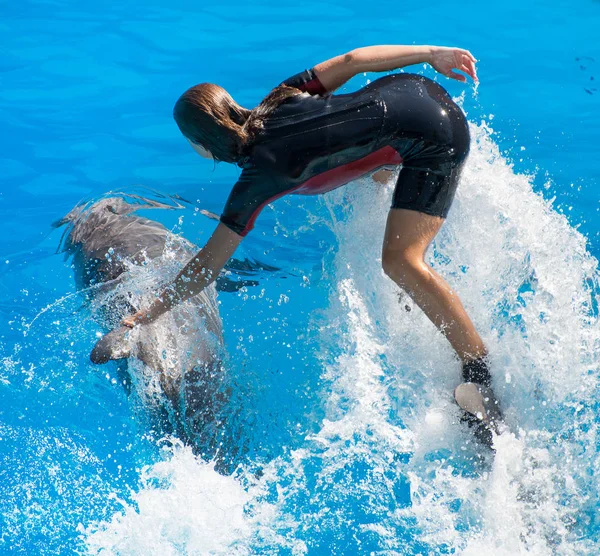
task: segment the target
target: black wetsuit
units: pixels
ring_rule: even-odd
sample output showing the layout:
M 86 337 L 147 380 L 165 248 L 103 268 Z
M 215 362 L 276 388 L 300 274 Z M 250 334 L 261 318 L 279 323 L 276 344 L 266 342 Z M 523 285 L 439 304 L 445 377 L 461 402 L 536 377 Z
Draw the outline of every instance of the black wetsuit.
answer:
M 286 100 L 271 113 L 249 154 L 240 164 L 243 170 L 230 195 L 220 221 L 242 237 L 251 230 L 258 215 L 265 205 L 284 195 L 293 193 L 309 195 L 324 193 L 380 168 L 402 165 L 394 193 L 392 207 L 414 210 L 436 216 L 446 217 L 454 196 L 462 164 L 468 154 L 470 140 L 466 117 L 443 88 L 432 80 L 413 74 L 396 74 L 383 77 L 353 93 L 340 95 L 329 95 L 312 70 L 307 70 L 282 82 L 305 92 Z

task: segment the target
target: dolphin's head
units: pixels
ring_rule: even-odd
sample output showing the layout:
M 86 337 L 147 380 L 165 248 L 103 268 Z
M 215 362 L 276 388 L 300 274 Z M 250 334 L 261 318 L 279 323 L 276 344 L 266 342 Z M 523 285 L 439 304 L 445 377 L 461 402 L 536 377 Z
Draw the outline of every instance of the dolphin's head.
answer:
M 154 208 L 158 203 L 131 202 L 121 197 L 108 197 L 90 204 L 83 204 L 76 207 L 54 225 L 57 227 L 66 224 L 68 227 L 63 237 L 61 250 L 73 258 L 73 266 L 79 285 L 85 287 L 95 282 L 113 280 L 125 271 L 129 264 L 139 264 L 146 260 L 150 260 L 163 255 L 168 231 L 160 223 L 132 214 L 140 208 Z
M 93 215 L 103 217 L 110 215 L 116 215 L 120 216 L 129 214 L 141 207 L 133 205 L 120 197 L 109 197 L 97 201 L 90 205 L 89 203 L 81 203 L 76 206 L 68 213 L 63 217 L 52 224 L 52 227 L 57 228 L 67 224 L 74 226 L 83 226 L 88 218 Z

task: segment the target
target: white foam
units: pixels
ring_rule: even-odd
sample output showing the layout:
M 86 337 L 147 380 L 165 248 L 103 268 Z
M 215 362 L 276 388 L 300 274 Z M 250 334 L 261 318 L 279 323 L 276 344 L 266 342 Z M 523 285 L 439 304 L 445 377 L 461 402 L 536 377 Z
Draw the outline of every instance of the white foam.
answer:
M 234 544 L 252 533 L 251 520 L 244 514 L 244 508 L 251 496 L 233 477 L 225 477 L 216 472 L 212 465 L 198 460 L 189 449 L 179 446 L 167 460 L 144 468 L 141 475 L 141 489 L 133 494 L 131 503 L 122 502 L 123 510 L 112 517 L 111 521 L 98 524 L 85 531 L 87 546 L 91 554 L 116 554 L 165 556 L 183 554 L 232 554 Z

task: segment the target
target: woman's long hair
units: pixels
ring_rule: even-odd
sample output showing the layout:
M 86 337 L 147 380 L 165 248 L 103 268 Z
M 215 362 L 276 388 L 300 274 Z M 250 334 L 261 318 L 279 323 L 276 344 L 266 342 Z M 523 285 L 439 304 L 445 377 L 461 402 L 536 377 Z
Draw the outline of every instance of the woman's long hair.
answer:
M 249 151 L 269 115 L 286 99 L 302 93 L 298 88 L 281 85 L 271 91 L 255 109 L 249 110 L 237 104 L 225 89 L 217 85 L 206 83 L 202 83 L 188 89 L 177 101 L 174 107 L 173 114 L 178 127 L 185 137 L 208 150 L 215 160 L 240 164 Z

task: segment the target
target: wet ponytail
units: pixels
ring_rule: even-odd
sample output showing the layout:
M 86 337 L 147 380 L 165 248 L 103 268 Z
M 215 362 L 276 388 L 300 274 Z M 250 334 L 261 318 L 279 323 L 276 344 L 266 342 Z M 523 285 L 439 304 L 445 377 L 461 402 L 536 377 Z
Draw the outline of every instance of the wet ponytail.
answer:
M 202 83 L 187 90 L 176 102 L 173 113 L 176 122 L 183 135 L 194 143 L 200 145 L 209 151 L 215 160 L 241 164 L 253 145 L 270 114 L 286 99 L 302 93 L 299 89 L 281 85 L 271 91 L 254 110 L 249 110 L 237 104 L 225 89 L 217 85 L 206 83 Z

